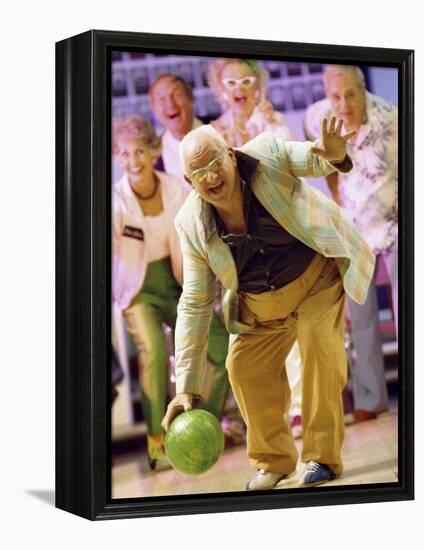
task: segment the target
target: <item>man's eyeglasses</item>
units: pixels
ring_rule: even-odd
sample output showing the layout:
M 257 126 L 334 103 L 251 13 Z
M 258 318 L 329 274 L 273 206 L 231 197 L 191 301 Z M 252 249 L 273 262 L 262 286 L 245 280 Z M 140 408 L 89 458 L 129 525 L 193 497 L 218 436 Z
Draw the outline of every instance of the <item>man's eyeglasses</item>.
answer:
M 194 170 L 189 176 L 189 178 L 199 183 L 202 181 L 209 172 L 213 172 L 217 173 L 221 167 L 223 163 L 224 155 L 227 150 L 223 149 L 220 154 L 205 167 Z
M 249 88 L 254 84 L 256 80 L 256 76 L 246 76 L 244 77 L 239 79 L 231 78 L 226 78 L 222 80 L 223 85 L 228 89 L 232 90 L 239 86 L 243 88 Z

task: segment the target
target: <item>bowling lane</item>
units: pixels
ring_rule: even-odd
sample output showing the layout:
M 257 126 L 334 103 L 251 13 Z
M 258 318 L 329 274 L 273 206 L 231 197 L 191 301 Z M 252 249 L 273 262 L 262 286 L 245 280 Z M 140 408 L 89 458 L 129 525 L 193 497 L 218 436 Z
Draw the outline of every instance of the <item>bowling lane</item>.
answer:
M 247 481 L 253 473 L 246 456 L 245 448 L 240 446 L 226 451 L 216 465 L 210 471 L 198 476 L 186 476 L 172 470 L 155 473 L 150 472 L 145 455 L 141 453 L 133 453 L 119 459 L 112 470 L 113 498 L 130 498 L 146 496 L 157 496 L 231 492 L 243 490 Z M 369 483 L 388 483 L 397 481 L 397 411 L 392 411 L 374 420 L 346 427 L 346 434 L 343 452 L 345 471 L 342 477 L 331 482 L 331 485 L 349 485 Z M 296 478 L 281 483 L 281 488 L 290 489 L 298 486 Z M 302 439 L 295 441 L 299 451 Z M 302 470 L 299 462 L 298 473 Z

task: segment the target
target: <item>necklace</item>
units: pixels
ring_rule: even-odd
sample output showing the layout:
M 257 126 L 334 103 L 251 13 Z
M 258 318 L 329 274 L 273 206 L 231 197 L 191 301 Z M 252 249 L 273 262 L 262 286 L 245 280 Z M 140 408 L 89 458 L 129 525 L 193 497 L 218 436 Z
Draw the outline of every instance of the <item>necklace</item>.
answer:
M 232 120 L 234 128 L 240 133 L 243 134 L 247 134 L 248 132 L 245 125 L 245 121 L 241 122 L 241 123 L 237 121 L 236 120 L 234 116 L 232 116 Z M 244 128 L 241 126 L 244 125 Z
M 232 125 L 234 129 L 239 135 L 243 145 L 246 141 L 245 137 L 249 138 L 249 132 L 246 127 L 245 125 L 243 129 L 240 123 L 236 122 L 234 115 L 231 110 L 230 112 Z M 235 139 L 237 139 L 236 137 L 235 135 Z
M 159 178 L 154 173 L 154 187 L 152 193 L 146 196 L 144 196 L 139 193 L 133 188 L 132 189 L 134 193 L 140 201 L 141 200 L 148 200 L 154 197 L 157 191 L 159 184 Z

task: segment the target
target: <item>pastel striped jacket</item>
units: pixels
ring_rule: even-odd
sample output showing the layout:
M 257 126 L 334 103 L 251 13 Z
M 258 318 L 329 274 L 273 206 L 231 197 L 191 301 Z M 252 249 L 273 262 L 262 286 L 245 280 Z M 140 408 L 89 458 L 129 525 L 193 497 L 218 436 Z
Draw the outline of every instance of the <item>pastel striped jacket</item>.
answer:
M 335 258 L 342 277 L 345 290 L 352 299 L 359 303 L 364 303 L 374 268 L 375 258 L 365 241 L 337 204 L 311 186 L 302 178 L 324 176 L 335 171 L 335 167 L 310 151 L 312 145 L 320 145 L 320 142 L 291 142 L 266 134 L 261 134 L 238 149 L 260 161 L 251 181 L 252 191 L 265 208 L 290 234 L 326 257 Z M 183 291 L 179 304 L 176 331 L 176 356 L 177 392 L 188 392 L 202 395 L 207 345 L 208 329 L 214 302 L 216 277 L 222 282 L 222 306 L 226 325 L 229 332 L 234 335 L 247 331 L 251 328 L 238 320 L 238 284 L 236 268 L 229 246 L 219 237 L 210 205 L 203 200 L 196 192 L 192 191 L 176 218 L 175 224 L 180 237 L 183 256 Z

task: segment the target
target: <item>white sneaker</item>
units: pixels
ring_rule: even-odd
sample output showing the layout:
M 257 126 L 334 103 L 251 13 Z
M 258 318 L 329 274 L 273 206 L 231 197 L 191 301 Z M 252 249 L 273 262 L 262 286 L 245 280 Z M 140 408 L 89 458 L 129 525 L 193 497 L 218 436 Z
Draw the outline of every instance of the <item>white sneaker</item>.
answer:
M 255 475 L 247 484 L 245 489 L 248 491 L 255 490 L 260 490 L 273 489 L 278 483 L 280 481 L 285 478 L 288 478 L 295 474 L 295 471 L 291 474 L 284 474 L 280 473 L 270 472 L 261 469 L 257 470 Z

